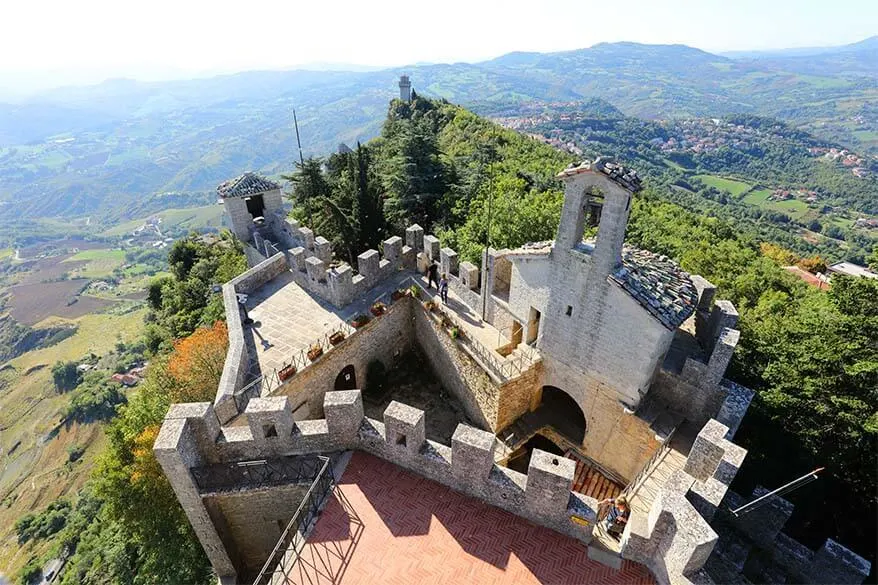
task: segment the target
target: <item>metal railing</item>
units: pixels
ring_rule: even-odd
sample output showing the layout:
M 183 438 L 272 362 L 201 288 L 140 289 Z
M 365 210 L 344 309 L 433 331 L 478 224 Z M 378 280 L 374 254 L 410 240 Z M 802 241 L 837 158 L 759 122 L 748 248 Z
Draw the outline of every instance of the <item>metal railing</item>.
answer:
M 319 474 L 325 463 L 325 457 L 310 455 L 302 455 L 241 462 L 213 464 L 192 468 L 191 472 L 197 486 L 201 492 L 214 492 L 244 488 L 265 487 L 303 483 L 311 483 Z
M 668 435 L 664 442 L 644 465 L 633 479 L 625 487 L 620 494 L 629 497 L 651 473 L 658 462 L 671 448 L 671 442 L 677 429 L 675 427 Z
M 321 574 L 329 570 L 332 564 L 338 565 L 343 569 L 352 550 L 344 551 L 340 546 L 331 548 L 322 543 L 317 543 L 310 552 L 310 557 L 319 557 L 310 561 L 302 556 L 307 543 L 308 532 L 315 523 L 327 499 L 331 493 L 349 519 L 351 543 L 355 545 L 363 524 L 350 503 L 336 484 L 328 458 L 320 457 L 322 464 L 312 483 L 255 580 L 253 585 L 267 585 L 271 583 L 301 583 L 328 582 L 336 582 L 335 575 Z M 321 554 L 331 555 L 342 562 L 333 563 L 329 558 L 320 558 Z
M 247 383 L 240 389 L 235 391 L 234 396 L 237 409 L 239 413 L 244 411 L 251 398 L 264 396 L 279 387 L 285 381 L 280 378 L 280 371 L 275 369 Z M 333 329 L 312 342 L 308 346 L 292 353 L 289 359 L 284 362 L 284 367 L 291 366 L 295 367 L 297 373 L 301 372 L 304 368 L 314 362 L 308 358 L 308 354 L 311 349 L 319 345 L 321 349 L 321 356 L 331 350 L 334 346 L 329 339 L 337 333 L 343 333 L 345 339 L 354 334 L 357 330 L 346 323 L 342 322 Z
M 442 319 L 447 319 L 460 331 L 464 333 L 463 338 L 458 338 L 458 342 L 469 350 L 496 376 L 504 382 L 514 378 L 531 367 L 535 359 L 535 353 L 531 349 L 524 355 L 520 354 L 510 357 L 504 357 L 494 350 L 488 348 L 473 336 L 467 334 L 467 329 L 450 310 L 443 309 L 437 304 L 435 312 Z
M 258 231 L 254 230 L 252 232 L 254 243 L 254 247 L 266 258 L 270 258 L 280 252 L 280 249 L 272 242 L 263 236 Z

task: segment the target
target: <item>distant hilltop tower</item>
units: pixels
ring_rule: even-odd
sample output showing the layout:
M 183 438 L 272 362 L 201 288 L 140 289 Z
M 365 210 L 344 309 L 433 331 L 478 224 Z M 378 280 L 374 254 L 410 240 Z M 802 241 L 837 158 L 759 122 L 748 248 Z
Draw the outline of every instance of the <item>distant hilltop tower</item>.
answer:
M 400 93 L 400 100 L 406 103 L 411 103 L 411 83 L 408 75 L 401 75 L 399 83 Z

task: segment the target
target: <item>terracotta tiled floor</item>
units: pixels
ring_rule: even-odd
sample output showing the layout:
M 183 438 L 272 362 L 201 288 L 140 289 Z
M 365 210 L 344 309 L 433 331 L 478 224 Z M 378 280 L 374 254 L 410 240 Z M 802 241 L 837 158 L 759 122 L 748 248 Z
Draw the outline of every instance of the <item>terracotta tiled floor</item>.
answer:
M 290 571 L 288 583 L 354 584 L 531 584 L 654 584 L 654 579 L 645 567 L 628 561 L 617 571 L 589 559 L 585 545 L 547 529 L 536 526 L 514 515 L 480 502 L 379 459 L 356 452 L 340 481 L 340 488 L 363 524 L 354 523 L 334 497 L 322 514 L 309 539 L 298 565 Z

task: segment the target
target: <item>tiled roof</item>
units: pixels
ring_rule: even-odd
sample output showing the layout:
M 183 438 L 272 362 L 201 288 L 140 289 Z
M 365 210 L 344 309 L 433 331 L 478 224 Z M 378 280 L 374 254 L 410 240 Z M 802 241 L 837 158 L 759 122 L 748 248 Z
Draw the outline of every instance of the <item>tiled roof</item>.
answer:
M 672 261 L 666 257 L 648 251 L 626 246 L 623 250 L 623 263 L 608 278 L 617 284 L 667 327 L 672 330 L 678 327 L 694 312 L 697 301 L 697 292 L 688 273 L 682 270 Z
M 217 192 L 221 198 L 234 197 L 242 197 L 272 191 L 280 188 L 279 184 L 276 183 L 252 172 L 245 172 L 245 173 L 233 179 L 228 180 L 220 184 L 217 188 Z
M 557 174 L 556 178 L 561 179 L 588 172 L 598 173 L 602 173 L 615 182 L 624 188 L 634 193 L 639 192 L 642 188 L 641 180 L 636 171 L 604 157 L 598 157 L 592 162 L 583 161 L 578 165 L 572 164 L 566 169 Z

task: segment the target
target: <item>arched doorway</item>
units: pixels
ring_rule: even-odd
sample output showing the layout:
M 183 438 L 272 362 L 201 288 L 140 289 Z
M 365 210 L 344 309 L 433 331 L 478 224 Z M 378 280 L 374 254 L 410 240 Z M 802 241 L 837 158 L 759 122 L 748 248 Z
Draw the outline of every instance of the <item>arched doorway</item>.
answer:
M 533 449 L 537 448 L 541 450 L 561 456 L 564 456 L 564 450 L 559 447 L 549 439 L 539 434 L 537 434 L 532 437 L 522 446 L 515 451 L 509 458 L 505 466 L 521 473 L 527 474 L 530 461 Z
M 537 411 L 542 419 L 567 439 L 577 445 L 581 445 L 584 440 L 586 429 L 586 419 L 580 407 L 572 397 L 562 390 L 553 386 L 543 386 L 541 401 Z
M 343 368 L 336 378 L 334 386 L 334 390 L 350 390 L 357 389 L 356 375 L 354 366 L 351 363 Z

